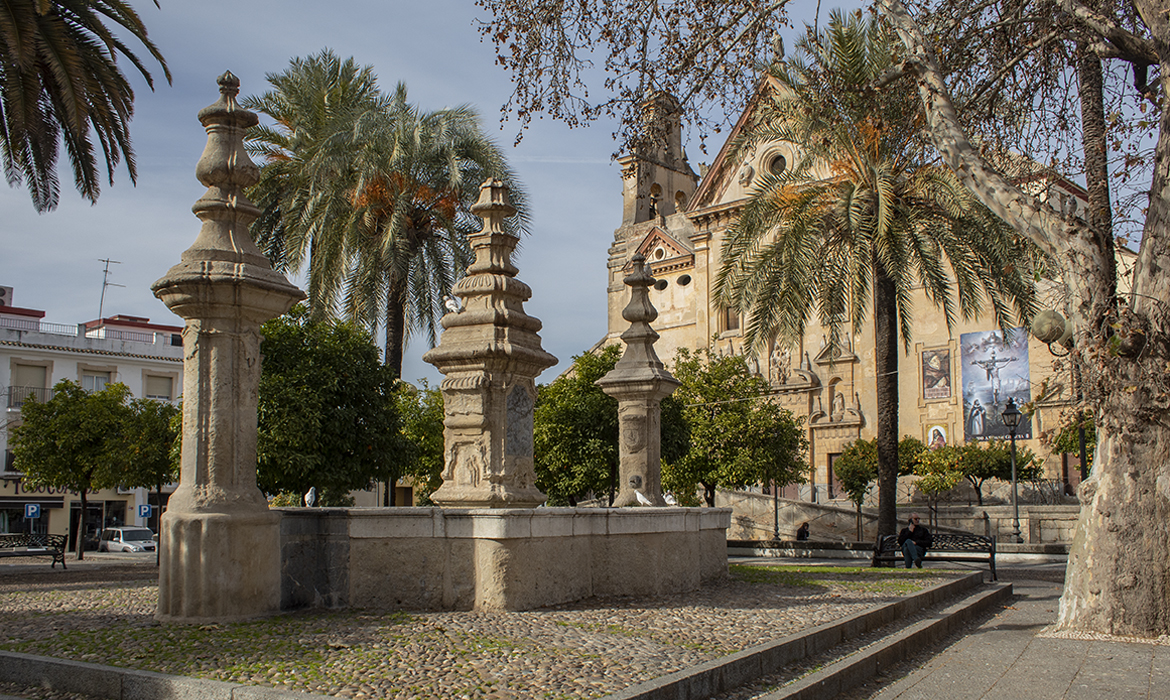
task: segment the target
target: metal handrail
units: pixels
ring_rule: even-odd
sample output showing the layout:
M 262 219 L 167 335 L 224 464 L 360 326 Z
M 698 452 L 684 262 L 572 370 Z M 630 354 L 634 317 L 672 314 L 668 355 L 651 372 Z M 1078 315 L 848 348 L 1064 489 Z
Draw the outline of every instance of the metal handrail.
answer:
M 127 331 L 123 330 L 109 329 L 104 327 L 86 333 L 87 338 L 141 342 L 152 344 L 155 342 L 155 334 L 151 332 Z
M 78 327 L 74 325 L 47 323 L 34 320 L 6 317 L 0 317 L 0 328 L 29 331 L 59 335 L 78 336 Z
M 9 386 L 6 391 L 8 408 L 21 408 L 31 395 L 37 401 L 43 403 L 49 401 L 53 396 L 53 389 L 41 387 L 13 386 Z

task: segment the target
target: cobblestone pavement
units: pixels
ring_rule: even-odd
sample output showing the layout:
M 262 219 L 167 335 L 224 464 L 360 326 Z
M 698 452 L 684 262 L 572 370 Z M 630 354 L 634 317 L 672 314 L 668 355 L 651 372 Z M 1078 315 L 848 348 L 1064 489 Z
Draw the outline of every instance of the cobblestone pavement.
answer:
M 586 698 L 608 694 L 629 686 L 866 609 L 946 578 L 940 571 L 869 571 L 862 574 L 740 575 L 692 593 L 649 598 L 605 598 L 532 611 L 501 613 L 445 612 L 306 611 L 248 623 L 205 626 L 160 626 L 153 619 L 157 589 L 153 562 L 108 561 L 84 566 L 70 562 L 69 572 L 0 566 L 0 648 L 17 651 L 167 673 L 249 683 L 352 698 Z

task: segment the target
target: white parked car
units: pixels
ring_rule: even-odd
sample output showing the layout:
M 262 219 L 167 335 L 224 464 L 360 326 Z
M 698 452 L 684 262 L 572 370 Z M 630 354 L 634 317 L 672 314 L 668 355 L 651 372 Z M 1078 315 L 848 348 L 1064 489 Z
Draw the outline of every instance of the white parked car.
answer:
M 106 552 L 153 552 L 157 549 L 154 539 L 154 534 L 150 529 L 141 527 L 119 527 L 104 529 L 100 536 L 99 551 Z

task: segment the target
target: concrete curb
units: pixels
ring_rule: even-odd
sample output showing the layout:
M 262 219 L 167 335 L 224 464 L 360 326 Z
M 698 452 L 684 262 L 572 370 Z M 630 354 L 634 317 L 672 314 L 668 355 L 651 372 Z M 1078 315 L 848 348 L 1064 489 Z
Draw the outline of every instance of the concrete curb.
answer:
M 324 700 L 327 696 L 285 691 L 273 688 L 238 684 L 212 680 L 162 674 L 11 652 L 0 651 L 0 680 L 30 687 L 44 687 L 59 691 L 80 693 L 111 700 L 156 700 L 161 697 L 170 700 L 311 700 L 317 698 Z
M 914 611 L 947 601 L 980 585 L 983 574 L 979 572 L 929 588 L 906 598 L 869 611 L 862 612 L 775 641 L 760 645 L 639 684 L 607 696 L 603 700 L 700 700 L 732 689 L 761 676 L 773 673 L 790 663 L 824 651 L 844 641 L 904 617 Z
M 761 700 L 831 700 L 877 674 L 882 668 L 902 661 L 916 651 L 936 642 L 967 623 L 992 606 L 1006 601 L 1012 594 L 1012 585 L 1008 583 L 997 583 L 989 590 L 979 592 L 940 611 L 933 619 L 924 620 L 901 631 L 861 654 L 848 657 L 761 698 Z

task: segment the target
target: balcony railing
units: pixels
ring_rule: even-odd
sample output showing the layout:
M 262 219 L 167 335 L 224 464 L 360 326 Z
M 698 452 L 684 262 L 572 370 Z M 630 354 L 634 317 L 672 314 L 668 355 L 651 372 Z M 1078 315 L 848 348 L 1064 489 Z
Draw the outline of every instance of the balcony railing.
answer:
M 156 341 L 154 332 L 140 332 L 111 329 L 102 327 L 86 333 L 86 338 L 140 342 L 152 344 Z
M 140 342 L 153 345 L 159 342 L 159 336 L 163 337 L 163 342 L 175 346 L 182 347 L 182 336 L 177 333 L 123 330 L 101 327 L 86 331 L 83 326 L 40 322 L 34 319 L 27 319 L 7 317 L 0 317 L 0 328 L 76 337 L 83 334 L 85 338 L 95 339 Z
M 31 397 L 37 401 L 43 403 L 51 399 L 53 395 L 53 390 L 49 388 L 18 386 L 10 386 L 5 391 L 7 398 L 7 408 L 20 408 Z
M 47 323 L 35 320 L 6 317 L 0 317 L 0 328 L 30 331 L 59 335 L 72 336 L 78 336 L 78 327 L 74 325 Z

